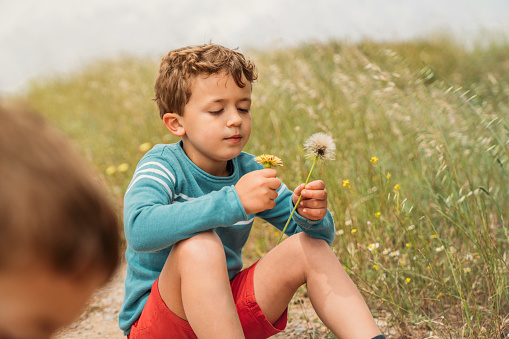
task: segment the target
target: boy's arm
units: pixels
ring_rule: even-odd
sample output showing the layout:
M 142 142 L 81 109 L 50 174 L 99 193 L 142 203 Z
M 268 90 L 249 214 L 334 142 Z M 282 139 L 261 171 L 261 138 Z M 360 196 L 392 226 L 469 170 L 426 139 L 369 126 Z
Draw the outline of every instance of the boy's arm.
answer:
M 288 236 L 298 233 L 302 231 L 314 238 L 322 239 L 331 244 L 335 236 L 335 229 L 333 219 L 328 209 L 324 218 L 317 220 L 309 220 L 299 215 L 297 211 L 294 214 L 285 232 Z M 278 190 L 278 197 L 275 201 L 277 205 L 272 209 L 262 212 L 256 215 L 269 222 L 281 231 L 284 227 L 294 207 L 292 199 L 293 192 L 288 189 L 283 183 Z
M 239 221 L 248 219 L 240 202 L 236 191 L 233 186 L 228 186 L 195 199 L 190 199 L 183 203 L 173 201 L 175 196 L 174 185 L 170 177 L 156 168 L 149 168 L 150 171 L 137 176 L 138 180 L 134 179 L 125 196 L 124 203 L 124 226 L 127 244 L 136 251 L 145 252 L 151 252 L 161 250 L 201 232 L 224 226 L 230 226 Z

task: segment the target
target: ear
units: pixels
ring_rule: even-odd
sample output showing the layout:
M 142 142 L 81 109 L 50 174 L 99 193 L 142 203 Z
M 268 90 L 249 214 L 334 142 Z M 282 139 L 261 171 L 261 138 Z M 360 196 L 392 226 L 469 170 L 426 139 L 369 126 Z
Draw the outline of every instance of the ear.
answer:
M 169 131 L 173 134 L 177 136 L 181 137 L 186 134 L 185 133 L 185 129 L 183 125 L 181 120 L 182 118 L 179 114 L 175 113 L 165 113 L 163 116 L 163 120 L 164 124 Z

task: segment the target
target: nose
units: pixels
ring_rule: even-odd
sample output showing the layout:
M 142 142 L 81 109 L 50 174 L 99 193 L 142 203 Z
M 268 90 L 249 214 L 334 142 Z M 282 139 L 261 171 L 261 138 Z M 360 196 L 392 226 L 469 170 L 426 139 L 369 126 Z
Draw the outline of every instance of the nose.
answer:
M 227 116 L 227 126 L 230 127 L 237 127 L 241 126 L 242 122 L 242 119 L 239 112 L 238 112 L 236 108 L 232 108 L 234 109 L 230 109 Z

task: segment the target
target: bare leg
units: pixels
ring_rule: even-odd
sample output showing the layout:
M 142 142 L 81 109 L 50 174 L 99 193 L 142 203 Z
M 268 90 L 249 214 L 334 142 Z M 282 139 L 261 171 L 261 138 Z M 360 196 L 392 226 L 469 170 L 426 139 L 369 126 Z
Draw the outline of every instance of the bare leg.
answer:
M 298 287 L 306 282 L 309 297 L 314 308 L 320 318 L 329 329 L 339 338 L 371 339 L 380 333 L 368 308 L 360 293 L 339 262 L 333 252 L 325 241 L 311 238 L 304 233 L 300 233 L 289 238 L 271 251 L 256 265 L 254 276 L 254 287 L 256 300 L 269 321 L 274 322 L 278 319 L 291 300 Z
M 200 338 L 244 338 L 243 332 L 232 295 L 227 271 L 226 260 L 223 247 L 220 239 L 214 232 L 210 231 L 195 236 L 175 244 L 159 277 L 159 292 L 164 302 L 171 311 L 181 318 L 188 321 L 196 334 Z

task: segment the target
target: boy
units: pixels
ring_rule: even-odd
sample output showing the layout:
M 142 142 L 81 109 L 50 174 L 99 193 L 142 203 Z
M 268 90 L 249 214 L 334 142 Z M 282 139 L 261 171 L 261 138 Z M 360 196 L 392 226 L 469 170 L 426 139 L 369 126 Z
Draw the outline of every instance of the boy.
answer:
M 334 237 L 334 227 L 331 215 L 327 210 L 327 195 L 323 181 L 316 181 L 297 187 L 293 193 L 280 182 L 274 169 L 265 169 L 253 160 L 254 156 L 241 152 L 251 134 L 251 83 L 256 80 L 255 66 L 240 53 L 217 45 L 210 44 L 171 51 L 162 61 L 155 86 L 155 97 L 164 126 L 182 140 L 176 144 L 155 146 L 140 162 L 125 195 L 124 226 L 128 245 L 126 256 L 128 264 L 124 302 L 119 318 L 121 327 L 129 338 L 266 338 L 283 330 L 286 324 L 287 306 L 299 286 L 306 282 L 309 296 L 320 318 L 340 338 L 372 338 L 380 334 L 362 297 L 339 263 L 329 246 Z M 242 270 L 241 251 L 246 242 L 255 216 L 263 218 L 281 230 L 300 194 L 303 198 L 286 232 L 290 237 L 249 268 Z
M 0 107 L 0 339 L 29 339 L 50 338 L 52 334 L 78 317 L 93 291 L 108 281 L 116 269 L 119 259 L 119 238 L 118 221 L 115 214 L 98 183 L 87 170 L 88 166 L 60 134 L 51 128 L 37 115 L 22 109 L 8 109 Z

